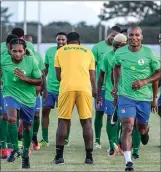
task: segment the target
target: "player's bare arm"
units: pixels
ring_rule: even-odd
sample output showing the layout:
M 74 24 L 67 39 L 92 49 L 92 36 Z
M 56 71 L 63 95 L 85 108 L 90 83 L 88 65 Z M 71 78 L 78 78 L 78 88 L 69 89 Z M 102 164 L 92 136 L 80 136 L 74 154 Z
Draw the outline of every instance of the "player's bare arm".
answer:
M 61 68 L 59 67 L 55 67 L 56 71 L 56 76 L 58 81 L 61 81 Z

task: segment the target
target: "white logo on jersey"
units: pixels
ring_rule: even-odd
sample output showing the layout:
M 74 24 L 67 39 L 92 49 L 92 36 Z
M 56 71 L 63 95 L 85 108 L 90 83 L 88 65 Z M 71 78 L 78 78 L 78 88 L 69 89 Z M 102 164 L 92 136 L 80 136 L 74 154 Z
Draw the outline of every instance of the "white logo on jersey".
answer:
M 123 109 L 122 108 L 121 113 L 125 113 L 125 109 Z
M 145 60 L 142 59 L 138 60 L 138 64 L 141 65 L 145 64 L 144 63 L 144 61 Z

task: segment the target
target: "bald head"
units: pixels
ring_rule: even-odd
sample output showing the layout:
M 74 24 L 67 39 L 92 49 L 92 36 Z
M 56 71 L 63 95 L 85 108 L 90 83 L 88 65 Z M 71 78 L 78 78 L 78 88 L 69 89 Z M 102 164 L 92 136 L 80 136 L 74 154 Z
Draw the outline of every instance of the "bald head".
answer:
M 130 26 L 127 31 L 128 34 L 133 31 L 136 30 L 138 30 L 142 35 L 142 29 L 138 26 Z

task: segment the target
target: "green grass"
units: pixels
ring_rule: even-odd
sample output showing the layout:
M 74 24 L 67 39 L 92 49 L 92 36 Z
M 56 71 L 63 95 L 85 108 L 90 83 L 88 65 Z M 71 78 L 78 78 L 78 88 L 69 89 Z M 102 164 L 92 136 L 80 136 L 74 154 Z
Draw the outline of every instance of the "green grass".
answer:
M 124 171 L 125 166 L 124 157 L 120 155 L 113 157 L 108 157 L 106 151 L 108 146 L 108 142 L 107 138 L 105 125 L 106 121 L 106 116 L 104 116 L 104 125 L 102 131 L 102 139 L 101 137 L 102 149 L 100 150 L 94 150 L 93 156 L 95 164 L 93 165 L 86 165 L 83 163 L 85 157 L 84 144 L 82 136 L 82 131 L 79 120 L 78 115 L 76 111 L 74 111 L 73 116 L 71 128 L 70 139 L 70 147 L 65 147 L 64 156 L 65 161 L 66 165 L 53 165 L 49 163 L 54 159 L 55 151 L 55 139 L 57 123 L 56 111 L 55 110 L 51 112 L 50 116 L 49 139 L 50 143 L 50 147 L 45 147 L 38 151 L 32 151 L 31 168 L 27 171 Z M 150 139 L 148 145 L 145 146 L 141 145 L 140 153 L 140 157 L 138 160 L 134 160 L 135 171 L 160 171 L 160 147 L 159 149 L 160 141 L 160 119 L 158 115 L 153 114 L 151 115 L 150 126 L 151 126 L 150 131 Z M 21 157 L 14 163 L 7 163 L 6 160 L 2 160 L 1 165 L 1 171 L 23 171 L 21 168 Z M 41 139 L 41 129 L 39 132 L 39 139 Z

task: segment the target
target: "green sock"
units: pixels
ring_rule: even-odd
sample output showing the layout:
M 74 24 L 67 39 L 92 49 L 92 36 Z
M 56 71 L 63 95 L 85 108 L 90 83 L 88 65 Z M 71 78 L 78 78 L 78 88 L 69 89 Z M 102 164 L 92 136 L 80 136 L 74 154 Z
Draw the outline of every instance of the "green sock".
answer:
M 113 127 L 111 123 L 111 120 L 107 120 L 106 129 L 108 137 L 110 149 L 113 149 L 114 148 L 113 137 Z
M 133 128 L 132 136 L 133 150 L 133 154 L 135 154 L 139 155 L 139 151 L 141 139 L 141 136 L 139 132 L 138 132 L 136 127 Z
M 99 145 L 100 143 L 101 131 L 103 123 L 103 116 L 104 112 L 96 111 L 95 120 L 94 125 L 95 131 L 95 135 L 96 141 Z
M 66 136 L 65 141 L 69 142 L 70 129 L 69 129 Z
M 44 141 L 48 142 L 48 128 L 42 128 L 42 136 Z
M 33 135 L 32 129 L 31 127 L 30 131 L 27 131 L 23 129 L 23 157 L 28 157 L 29 151 L 29 150 L 31 143 Z
M 9 133 L 8 131 L 7 140 L 7 147 L 11 149 L 13 149 L 12 143 L 10 137 Z
M 118 132 L 117 134 L 118 126 L 118 122 L 116 122 L 113 126 L 112 124 L 112 128 L 113 142 L 117 144 L 118 144 L 118 134 L 117 136 Z
M 34 120 L 33 127 L 33 136 L 37 136 L 39 128 L 40 122 L 40 120 L 38 119 L 36 120 Z
M 117 143 L 120 143 L 121 141 L 121 124 L 119 118 L 117 124 L 118 122 L 117 126 L 118 124 L 117 131 Z
M 8 133 L 8 124 L 7 120 L 0 119 L 1 121 L 1 143 L 2 149 L 7 148 L 7 134 L 5 133 Z
M 18 130 L 16 122 L 15 124 L 8 124 L 8 130 L 9 134 L 13 147 L 14 150 L 18 152 L 19 151 L 18 142 Z

